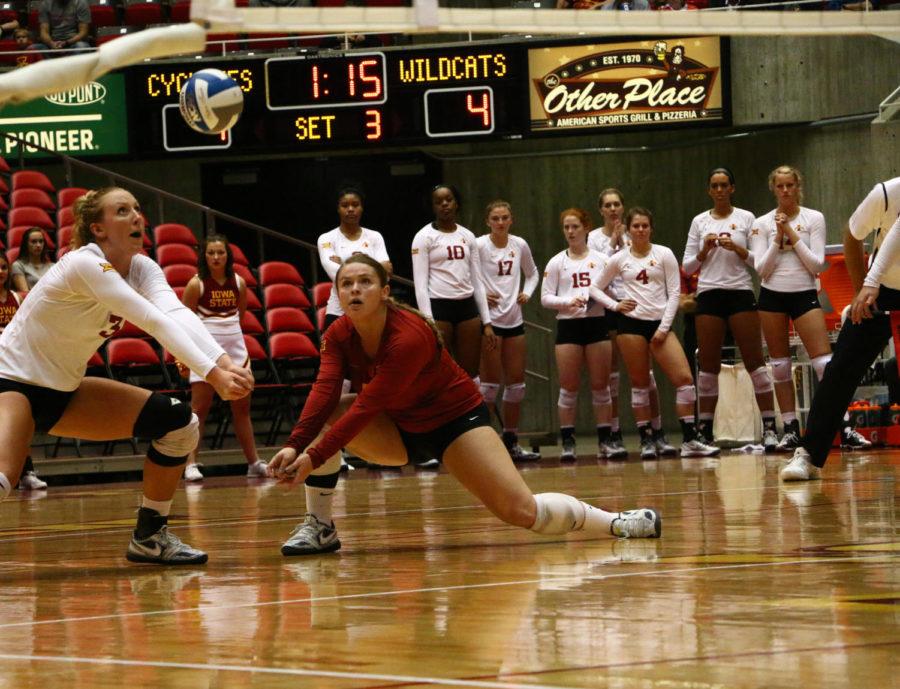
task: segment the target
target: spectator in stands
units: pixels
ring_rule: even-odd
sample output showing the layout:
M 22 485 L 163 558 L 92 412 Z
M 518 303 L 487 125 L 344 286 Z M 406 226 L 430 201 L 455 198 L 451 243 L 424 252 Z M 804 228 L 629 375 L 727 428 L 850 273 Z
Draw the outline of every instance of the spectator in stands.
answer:
M 0 249 L 0 334 L 5 329 L 19 308 L 23 298 L 12 288 L 12 276 L 8 259 L 5 252 Z M 24 490 L 41 490 L 47 488 L 47 483 L 41 480 L 36 474 L 30 453 L 26 458 L 19 481 L 18 488 Z
M 24 27 L 19 27 L 14 30 L 13 35 L 18 53 L 16 56 L 16 67 L 22 67 L 37 61 L 41 60 L 41 52 L 33 48 L 33 38 L 30 30 Z
M 39 10 L 39 42 L 31 47 L 41 50 L 89 49 L 91 45 L 87 41 L 90 25 L 90 12 L 87 0 L 42 0 Z
M 20 25 L 18 20 L 14 19 L 0 24 L 0 30 L 3 36 L 8 36 L 8 34 L 13 33 L 15 38 L 15 33 L 20 29 Z
M 19 292 L 26 293 L 31 290 L 38 281 L 42 277 L 49 271 L 53 264 L 44 235 L 44 231 L 37 227 L 32 227 L 23 235 L 20 256 L 12 265 L 12 280 L 14 288 Z
M 203 251 L 197 274 L 187 285 L 182 300 L 187 307 L 196 313 L 210 334 L 234 361 L 244 365 L 249 360 L 239 320 L 247 308 L 246 284 L 242 277 L 235 274 L 233 254 L 225 235 L 214 234 L 206 237 L 202 243 Z M 250 394 L 230 402 L 236 435 L 248 464 L 247 477 L 266 477 L 266 463 L 258 459 L 250 411 Z M 214 398 L 215 390 L 211 385 L 191 371 L 190 375 L 192 411 L 197 415 L 201 432 L 198 445 L 188 457 L 183 477 L 189 481 L 201 481 L 203 477 L 196 463 L 197 455 L 206 419 Z

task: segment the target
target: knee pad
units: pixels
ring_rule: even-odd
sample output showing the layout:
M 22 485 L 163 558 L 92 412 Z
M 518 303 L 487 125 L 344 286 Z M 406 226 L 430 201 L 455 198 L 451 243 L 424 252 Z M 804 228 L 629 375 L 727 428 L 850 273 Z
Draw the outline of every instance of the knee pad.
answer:
M 619 381 L 620 377 L 618 372 L 614 372 L 609 375 L 609 383 L 610 393 L 613 398 L 617 398 L 619 391 Z
M 717 397 L 719 389 L 718 384 L 718 374 L 700 371 L 698 379 L 697 391 L 700 397 Z
M 597 390 L 592 390 L 592 404 L 595 406 L 601 406 L 611 404 L 612 398 L 608 387 Z
M 652 391 L 657 391 L 657 386 L 655 378 L 654 373 L 651 366 L 651 370 L 649 372 L 649 384 L 648 389 Z
M 684 385 L 677 388 L 676 393 L 676 404 L 688 404 L 693 405 L 696 400 L 696 391 L 694 385 L 690 384 L 691 385 Z
M 650 405 L 650 388 L 632 388 L 631 395 L 631 402 L 633 407 L 645 407 Z
M 765 366 L 761 366 L 750 373 L 750 374 L 755 394 L 760 394 L 772 392 L 773 388 L 772 380 L 768 370 Z
M 817 380 L 821 381 L 826 368 L 832 357 L 832 354 L 827 354 L 812 359 L 811 363 L 816 375 Z
M 480 390 L 486 404 L 491 405 L 496 401 L 499 389 L 499 384 L 493 383 L 486 383 L 482 382 L 480 385 Z
M 771 363 L 774 383 L 791 382 L 791 359 L 788 357 L 779 358 L 771 359 Z
M 561 388 L 559 393 L 558 406 L 562 408 L 575 408 L 577 401 L 578 391 L 569 391 Z
M 199 439 L 199 421 L 197 415 L 192 413 L 188 423 L 182 427 L 169 432 L 160 438 L 152 440 L 148 453 L 148 458 L 155 463 L 167 467 L 179 466 L 185 463 L 188 455 L 197 446 Z
M 537 514 L 535 522 L 530 528 L 533 532 L 550 535 L 560 535 L 583 528 L 586 517 L 585 505 L 575 498 L 566 494 L 558 493 L 542 493 L 534 496 Z
M 505 386 L 502 398 L 504 402 L 515 403 L 519 403 L 524 399 L 526 384 L 523 382 Z

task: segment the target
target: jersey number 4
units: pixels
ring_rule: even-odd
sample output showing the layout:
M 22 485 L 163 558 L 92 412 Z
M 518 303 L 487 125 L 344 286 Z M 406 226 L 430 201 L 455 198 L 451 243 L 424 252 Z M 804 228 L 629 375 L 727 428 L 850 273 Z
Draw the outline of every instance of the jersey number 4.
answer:
M 635 277 L 635 280 L 640 282 L 645 285 L 649 284 L 649 277 L 646 269 L 642 269 Z
M 586 272 L 576 273 L 572 274 L 573 288 L 584 287 L 588 287 L 591 285 L 590 274 Z
M 104 338 L 110 338 L 123 327 L 124 318 L 110 313 L 109 320 L 107 329 L 101 331 L 99 335 Z

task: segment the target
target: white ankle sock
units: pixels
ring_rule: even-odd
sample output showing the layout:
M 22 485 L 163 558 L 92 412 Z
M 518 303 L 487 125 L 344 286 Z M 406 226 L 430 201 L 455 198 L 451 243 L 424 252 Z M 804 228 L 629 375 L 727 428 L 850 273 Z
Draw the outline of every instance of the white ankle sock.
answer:
M 158 501 L 152 500 L 143 495 L 141 506 L 147 508 L 152 509 L 159 513 L 160 516 L 167 517 L 171 511 L 172 500 L 164 501 Z
M 0 502 L 8 496 L 12 487 L 10 482 L 6 476 L 0 471 Z
M 333 498 L 335 490 L 331 488 L 327 488 L 305 485 L 306 512 L 313 515 L 320 521 L 326 524 L 330 524 L 333 520 L 332 513 Z
M 610 537 L 610 524 L 618 513 L 612 513 L 593 507 L 566 494 L 558 493 L 542 493 L 534 496 L 537 510 L 537 518 L 530 530 L 540 534 L 558 535 L 576 531 L 584 531 L 589 537 Z

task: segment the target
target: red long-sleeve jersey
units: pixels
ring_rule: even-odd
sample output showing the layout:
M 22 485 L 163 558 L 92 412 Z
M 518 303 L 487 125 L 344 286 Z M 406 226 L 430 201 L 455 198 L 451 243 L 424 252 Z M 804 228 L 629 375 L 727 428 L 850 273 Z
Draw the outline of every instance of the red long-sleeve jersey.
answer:
M 405 431 L 418 433 L 431 431 L 476 407 L 482 400 L 479 389 L 443 348 L 438 349 L 436 337 L 428 325 L 419 315 L 389 306 L 381 344 L 374 361 L 365 354 L 358 334 L 347 316 L 342 316 L 329 327 L 322 342 L 319 374 L 298 421 L 285 445 L 300 452 L 307 451 L 316 468 L 359 433 L 375 415 L 383 412 Z M 329 430 L 315 447 L 307 447 L 318 434 L 339 402 L 343 379 L 349 379 L 358 396 L 351 406 Z

